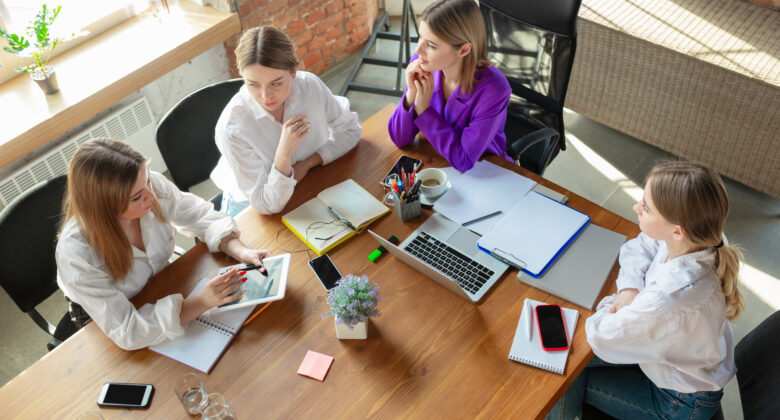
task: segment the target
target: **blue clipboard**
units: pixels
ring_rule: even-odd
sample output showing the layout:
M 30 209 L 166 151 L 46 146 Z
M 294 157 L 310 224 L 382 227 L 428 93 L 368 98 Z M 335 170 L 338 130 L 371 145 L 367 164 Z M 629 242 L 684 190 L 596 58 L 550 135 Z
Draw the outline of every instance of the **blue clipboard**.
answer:
M 537 278 L 542 275 L 587 226 L 590 221 L 590 216 L 537 192 L 532 191 L 517 203 L 496 225 L 492 231 L 480 238 L 477 245 L 481 250 L 502 261 Z

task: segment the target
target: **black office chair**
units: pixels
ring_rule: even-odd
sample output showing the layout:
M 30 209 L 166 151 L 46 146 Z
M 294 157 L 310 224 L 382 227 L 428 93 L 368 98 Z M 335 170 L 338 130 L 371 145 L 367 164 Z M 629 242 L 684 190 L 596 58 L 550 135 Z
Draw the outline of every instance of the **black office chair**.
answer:
M 41 183 L 26 191 L 0 212 L 0 284 L 19 308 L 24 312 L 43 330 L 53 337 L 46 347 L 51 350 L 76 332 L 77 328 L 71 321 L 70 316 L 67 310 L 55 327 L 36 310 L 36 306 L 48 298 L 58 290 L 55 254 L 57 233 L 61 217 L 63 196 L 66 190 L 66 176 L 62 175 Z
M 776 418 L 780 412 L 780 363 L 778 363 L 778 348 L 780 348 L 780 311 L 776 311 L 738 342 L 735 351 L 735 363 L 737 367 L 737 378 L 742 406 L 743 415 L 745 419 L 763 419 Z M 712 419 L 724 419 L 723 413 L 721 407 Z
M 216 166 L 221 155 L 214 141 L 215 127 L 221 113 L 232 97 L 236 94 L 243 83 L 243 79 L 233 79 L 225 81 L 218 82 L 195 91 L 174 105 L 160 121 L 156 130 L 156 142 L 175 185 L 182 191 L 188 191 L 190 187 L 208 179 L 211 172 Z M 221 208 L 222 192 L 210 200 L 217 211 Z
M 576 22 L 581 0 L 480 0 L 480 5 L 487 31 L 489 57 L 507 78 L 512 89 L 505 129 L 507 140 L 507 152 L 519 165 L 541 175 L 560 150 L 565 150 L 563 115 L 563 106 L 573 63 L 576 44 Z

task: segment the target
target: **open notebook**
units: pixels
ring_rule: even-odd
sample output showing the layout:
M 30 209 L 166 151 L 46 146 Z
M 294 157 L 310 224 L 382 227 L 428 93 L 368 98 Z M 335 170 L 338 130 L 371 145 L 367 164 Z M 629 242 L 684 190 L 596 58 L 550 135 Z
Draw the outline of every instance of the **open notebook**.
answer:
M 570 349 L 558 351 L 546 351 L 541 346 L 541 339 L 535 321 L 528 318 L 534 315 L 534 307 L 545 303 L 526 298 L 523 311 L 520 317 L 508 358 L 515 361 L 557 373 L 563 374 Z M 577 310 L 566 308 L 562 308 L 564 314 L 569 343 L 571 343 L 576 326 L 579 314 Z M 529 339 L 528 328 L 532 328 L 530 341 Z
M 283 216 L 282 221 L 286 226 L 318 255 L 321 255 L 357 233 L 348 227 L 329 211 L 328 206 L 334 209 L 359 230 L 364 228 L 383 215 L 391 211 L 351 178 L 343 182 L 323 190 L 314 198 L 306 202 Z
M 153 351 L 189 366 L 206 374 L 210 373 L 216 363 L 242 327 L 244 322 L 254 310 L 256 306 L 248 306 L 229 311 L 217 313 L 204 313 L 186 325 L 184 335 L 174 340 L 168 340 L 160 344 L 148 348 Z M 202 289 L 209 280 L 208 278 L 203 278 L 191 295 L 195 294 Z

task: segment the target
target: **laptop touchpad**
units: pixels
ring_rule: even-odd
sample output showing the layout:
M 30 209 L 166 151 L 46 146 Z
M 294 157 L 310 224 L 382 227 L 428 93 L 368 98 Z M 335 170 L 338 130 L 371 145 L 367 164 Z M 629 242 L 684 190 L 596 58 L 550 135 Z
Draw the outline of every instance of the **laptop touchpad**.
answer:
M 453 235 L 447 240 L 447 244 L 459 250 L 469 257 L 475 256 L 478 251 L 477 243 L 479 236 L 467 229 L 463 228 L 458 228 Z

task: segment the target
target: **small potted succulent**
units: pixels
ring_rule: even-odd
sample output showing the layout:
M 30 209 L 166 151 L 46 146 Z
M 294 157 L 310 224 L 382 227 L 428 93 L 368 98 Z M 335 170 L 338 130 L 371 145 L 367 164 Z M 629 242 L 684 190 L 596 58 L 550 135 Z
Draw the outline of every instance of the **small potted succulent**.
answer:
M 322 315 L 323 319 L 328 316 L 335 316 L 336 336 L 341 339 L 367 339 L 367 320 L 371 317 L 380 317 L 380 312 L 375 308 L 381 299 L 378 284 L 369 281 L 367 276 L 357 276 L 349 274 L 338 281 L 335 287 L 331 289 L 327 300 L 331 310 Z
M 8 42 L 8 46 L 2 48 L 7 52 L 23 58 L 32 58 L 32 63 L 14 70 L 29 73 L 46 95 L 55 93 L 59 90 L 54 67 L 47 64 L 58 42 L 69 40 L 87 34 L 86 32 L 75 33 L 65 37 L 56 36 L 52 32 L 50 27 L 60 12 L 61 6 L 50 8 L 44 3 L 41 9 L 27 28 L 26 36 L 31 39 L 27 39 L 22 35 L 9 33 L 0 27 L 0 38 Z

